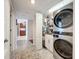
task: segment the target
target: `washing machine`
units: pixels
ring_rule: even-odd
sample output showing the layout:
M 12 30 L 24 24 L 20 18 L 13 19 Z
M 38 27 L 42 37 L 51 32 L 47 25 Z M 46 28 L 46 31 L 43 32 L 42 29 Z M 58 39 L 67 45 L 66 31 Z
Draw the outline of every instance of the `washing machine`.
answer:
M 53 53 L 54 59 L 72 59 L 73 55 L 72 57 L 73 53 L 73 3 L 69 3 L 69 4 L 57 10 L 52 14 L 54 14 L 53 27 Z

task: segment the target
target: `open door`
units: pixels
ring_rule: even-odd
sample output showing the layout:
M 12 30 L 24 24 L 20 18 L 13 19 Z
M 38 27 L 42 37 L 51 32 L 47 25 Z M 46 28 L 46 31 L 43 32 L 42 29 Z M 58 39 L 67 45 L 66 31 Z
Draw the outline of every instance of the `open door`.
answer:
M 4 37 L 5 35 L 4 43 L 4 59 L 10 59 L 10 5 L 9 0 L 5 0 L 4 3 L 4 8 L 5 6 L 4 13 L 5 13 L 4 18 L 4 29 L 5 27 L 4 32 L 5 32 L 4 35 L 5 33 Z

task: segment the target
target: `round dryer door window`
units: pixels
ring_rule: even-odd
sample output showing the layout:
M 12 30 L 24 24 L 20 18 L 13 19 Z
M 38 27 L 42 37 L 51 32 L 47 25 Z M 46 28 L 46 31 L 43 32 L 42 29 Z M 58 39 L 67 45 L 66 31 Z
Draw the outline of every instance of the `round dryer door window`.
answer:
M 59 13 L 58 12 L 54 18 L 54 23 L 57 27 L 61 28 L 65 28 L 70 27 L 73 23 L 73 10 L 71 9 L 63 9 L 65 10 L 61 10 Z
M 55 40 L 54 44 L 54 48 L 55 50 L 59 55 L 65 59 L 72 59 L 72 45 L 67 41 L 62 39 L 58 39 L 56 40 Z

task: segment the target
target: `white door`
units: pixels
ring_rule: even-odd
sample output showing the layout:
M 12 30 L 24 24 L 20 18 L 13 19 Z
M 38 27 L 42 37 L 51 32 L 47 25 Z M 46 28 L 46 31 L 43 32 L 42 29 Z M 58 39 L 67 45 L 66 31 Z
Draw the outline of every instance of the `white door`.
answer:
M 4 43 L 5 41 L 4 46 L 4 59 L 10 59 L 10 7 L 9 0 L 4 0 L 4 8 L 5 6 L 4 13 L 5 13 L 4 18 L 4 30 L 5 34 L 4 32 L 5 35 L 3 36 L 5 36 Z

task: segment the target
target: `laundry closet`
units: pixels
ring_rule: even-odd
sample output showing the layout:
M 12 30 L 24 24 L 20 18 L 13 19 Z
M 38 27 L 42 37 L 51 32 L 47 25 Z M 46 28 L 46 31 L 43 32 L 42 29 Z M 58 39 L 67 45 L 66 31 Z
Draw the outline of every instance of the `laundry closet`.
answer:
M 53 55 L 54 58 L 57 59 L 72 59 L 73 58 L 72 54 L 73 56 L 73 2 L 71 1 L 67 3 L 66 3 L 63 1 L 60 3 L 59 4 L 65 3 L 65 4 L 53 12 L 51 12 L 53 13 L 49 15 L 44 19 L 44 23 L 45 27 L 44 25 L 45 32 L 44 30 L 45 36 L 44 34 L 45 40 L 45 45 L 46 49 L 50 51 Z

